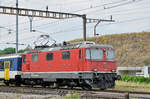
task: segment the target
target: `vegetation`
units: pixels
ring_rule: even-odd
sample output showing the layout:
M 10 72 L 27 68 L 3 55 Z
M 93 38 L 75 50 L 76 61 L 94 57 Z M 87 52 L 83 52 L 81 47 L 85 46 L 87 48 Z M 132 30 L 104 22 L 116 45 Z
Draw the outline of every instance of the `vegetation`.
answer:
M 9 54 L 14 54 L 15 52 L 15 48 L 5 48 L 4 50 L 0 50 L 0 55 Z M 19 50 L 18 52 L 20 53 L 24 53 L 26 51 L 32 50 L 27 48 L 23 50 Z
M 150 84 L 148 83 L 138 83 L 132 82 L 120 81 L 116 81 L 116 84 L 115 89 L 107 89 L 110 90 L 115 90 L 128 91 L 133 91 L 146 92 L 150 92 Z
M 3 50 L 0 50 L 0 55 L 5 54 L 10 54 L 15 53 L 15 48 L 7 48 Z
M 81 99 L 81 95 L 75 92 L 70 92 L 63 98 L 66 99 Z
M 133 82 L 138 83 L 150 83 L 150 78 L 149 77 L 137 76 L 124 75 L 121 77 L 121 81 Z
M 116 34 L 101 36 L 88 38 L 88 39 L 86 40 L 95 42 L 99 44 L 105 44 L 112 45 L 114 48 L 116 53 L 115 53 L 117 64 L 117 66 L 141 66 L 150 65 L 150 45 L 149 47 L 150 39 L 150 32 L 142 32 L 140 33 L 130 33 Z M 82 39 L 79 39 L 71 41 L 72 42 L 82 41 Z

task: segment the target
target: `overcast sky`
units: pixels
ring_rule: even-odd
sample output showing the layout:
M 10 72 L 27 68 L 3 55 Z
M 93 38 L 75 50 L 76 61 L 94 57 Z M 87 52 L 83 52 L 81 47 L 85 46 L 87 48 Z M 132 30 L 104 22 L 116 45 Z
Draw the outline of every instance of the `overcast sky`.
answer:
M 19 0 L 19 7 L 26 8 L 38 9 L 42 10 L 46 10 L 46 6 L 48 6 L 49 11 L 53 11 L 66 12 L 81 14 L 86 14 L 88 18 L 107 19 L 109 19 L 111 14 L 112 15 L 115 22 L 111 23 L 105 22 L 99 24 L 97 28 L 97 33 L 101 35 L 104 35 L 118 33 L 138 32 L 145 31 L 150 31 L 150 0 Z M 37 40 L 37 39 L 40 35 L 47 34 L 49 35 L 59 43 L 63 41 L 67 41 L 83 37 L 82 20 L 81 18 L 68 19 L 62 20 L 58 20 L 42 18 L 33 18 L 33 29 L 41 32 L 30 32 L 29 18 L 27 17 L 23 17 L 19 16 L 19 43 L 23 44 L 27 44 L 25 46 L 21 45 L 20 44 L 19 49 L 25 48 L 29 43 L 32 47 L 33 46 L 33 42 Z M 15 43 L 15 19 L 16 17 L 12 15 L 6 15 L 0 14 L 0 44 L 1 48 L 0 49 L 3 49 L 9 47 L 15 47 L 15 45 L 8 44 L 4 44 L 8 42 L 11 43 Z M 0 0 L 0 6 L 6 6 L 15 7 L 15 4 L 16 0 Z M 94 33 L 93 32 L 95 23 L 89 23 L 91 24 L 87 24 L 87 37 L 92 37 Z

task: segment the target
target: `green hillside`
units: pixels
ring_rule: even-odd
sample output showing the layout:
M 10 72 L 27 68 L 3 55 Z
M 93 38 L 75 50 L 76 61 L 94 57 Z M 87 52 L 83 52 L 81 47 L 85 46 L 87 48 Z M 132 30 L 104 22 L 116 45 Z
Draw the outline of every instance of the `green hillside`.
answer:
M 150 32 L 144 32 L 140 33 L 128 33 L 118 34 L 108 35 L 96 37 L 87 38 L 88 41 L 93 41 L 100 44 L 107 44 L 112 45 L 115 49 L 115 54 L 118 67 L 119 66 L 141 66 L 150 65 Z M 82 39 L 72 40 L 71 42 L 82 41 Z

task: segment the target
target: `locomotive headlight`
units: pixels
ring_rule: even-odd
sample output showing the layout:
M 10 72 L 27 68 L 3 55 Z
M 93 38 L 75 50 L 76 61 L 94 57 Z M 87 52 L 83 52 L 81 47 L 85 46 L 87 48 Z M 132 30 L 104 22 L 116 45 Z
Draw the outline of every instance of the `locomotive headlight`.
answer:
M 98 71 L 96 68 L 92 70 L 95 72 L 99 72 Z
M 112 70 L 112 72 L 115 72 L 115 70 Z

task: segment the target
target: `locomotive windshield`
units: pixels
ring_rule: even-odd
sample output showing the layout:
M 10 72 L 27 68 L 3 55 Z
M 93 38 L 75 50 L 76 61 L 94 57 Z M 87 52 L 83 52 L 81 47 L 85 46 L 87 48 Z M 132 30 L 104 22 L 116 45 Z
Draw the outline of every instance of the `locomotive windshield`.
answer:
M 94 49 L 86 49 L 85 52 L 85 59 L 88 60 L 103 60 L 103 50 L 99 48 L 100 49 L 96 48 Z M 114 50 L 110 49 L 106 49 L 105 53 L 106 55 L 106 60 L 109 61 L 114 61 L 115 59 Z
M 106 59 L 109 61 L 114 61 L 115 59 L 114 50 L 110 49 L 107 49 L 106 52 Z
M 101 49 L 96 48 L 94 49 L 86 49 L 85 51 L 86 55 L 85 53 L 85 58 L 88 60 L 103 60 L 103 50 Z

